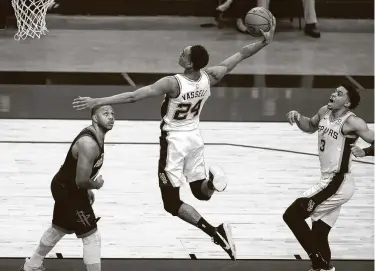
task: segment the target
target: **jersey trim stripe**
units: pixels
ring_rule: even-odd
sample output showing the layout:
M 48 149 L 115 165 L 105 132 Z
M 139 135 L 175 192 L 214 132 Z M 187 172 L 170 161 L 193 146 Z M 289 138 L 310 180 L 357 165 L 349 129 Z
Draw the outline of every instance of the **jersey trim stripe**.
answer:
M 168 95 L 165 95 L 165 97 L 161 107 L 161 118 L 164 118 L 168 111 L 169 103 L 170 99 Z
M 160 148 L 159 165 L 159 173 L 162 172 L 164 172 L 166 165 L 167 157 L 168 141 L 166 140 L 167 134 L 167 132 L 163 131 L 161 132 L 160 141 Z
M 178 95 L 175 97 L 173 98 L 175 98 L 179 97 L 181 93 L 182 85 L 180 79 L 179 80 L 178 76 L 175 75 L 174 77 L 175 77 L 177 81 L 179 86 Z
M 166 185 L 171 183 L 165 171 L 166 165 L 167 167 L 168 149 L 168 139 L 167 141 L 168 132 L 163 131 L 161 132 L 160 141 L 160 150 L 158 168 L 159 186 Z
M 345 174 L 341 173 L 339 173 L 334 175 L 331 181 L 327 186 L 327 187 L 323 189 L 319 192 L 314 195 L 315 196 L 310 196 L 309 198 L 313 199 L 317 206 L 318 205 L 322 203 L 331 197 L 338 191 L 342 184 L 345 178 Z
M 342 117 L 343 120 L 340 126 L 339 131 L 341 135 L 341 136 L 346 137 L 349 135 L 345 135 L 343 132 L 343 127 L 345 123 L 350 116 L 355 116 L 355 114 L 349 111 L 349 112 Z
M 339 167 L 338 170 L 339 173 L 348 173 L 349 169 L 349 165 L 351 153 L 351 149 L 350 145 L 356 143 L 354 142 L 358 139 L 354 138 L 345 138 L 344 141 L 344 148 L 342 156 L 342 159 Z
M 168 111 L 168 109 L 170 101 L 170 97 L 167 95 L 165 95 L 165 97 L 161 107 L 161 116 L 162 120 L 160 125 L 160 129 L 162 130 L 164 125 L 165 125 L 164 117 L 165 117 Z
M 196 83 L 200 82 L 200 81 L 202 77 L 202 73 L 200 73 L 200 76 L 198 80 L 193 80 L 187 77 L 182 74 L 179 74 L 181 77 L 191 82 L 195 82 Z
M 207 72 L 206 71 L 202 71 L 202 73 L 206 75 L 209 85 L 211 86 L 210 79 L 210 78 Z

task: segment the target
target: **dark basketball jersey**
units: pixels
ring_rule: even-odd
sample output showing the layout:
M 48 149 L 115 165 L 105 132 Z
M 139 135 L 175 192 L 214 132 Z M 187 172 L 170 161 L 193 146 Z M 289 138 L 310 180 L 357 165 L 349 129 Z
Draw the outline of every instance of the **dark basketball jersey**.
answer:
M 72 143 L 70 147 L 63 165 L 55 176 L 54 181 L 58 183 L 63 187 L 71 191 L 78 190 L 76 183 L 77 160 L 72 153 L 72 149 L 77 140 L 84 136 L 89 136 L 93 138 L 97 143 L 100 149 L 100 154 L 98 158 L 94 162 L 90 179 L 95 179 L 99 171 L 102 166 L 104 157 L 104 145 L 102 148 L 93 131 L 87 127 L 81 131 Z

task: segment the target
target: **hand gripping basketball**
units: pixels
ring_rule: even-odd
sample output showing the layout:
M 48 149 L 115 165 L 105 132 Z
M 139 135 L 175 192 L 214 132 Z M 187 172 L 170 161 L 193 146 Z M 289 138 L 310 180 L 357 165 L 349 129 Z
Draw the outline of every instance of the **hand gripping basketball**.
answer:
M 266 43 L 267 44 L 271 43 L 273 40 L 274 35 L 276 27 L 276 20 L 274 16 L 272 16 L 271 28 L 270 31 L 266 32 L 264 32 L 261 28 L 260 31 L 262 34 L 264 38 L 264 40 Z

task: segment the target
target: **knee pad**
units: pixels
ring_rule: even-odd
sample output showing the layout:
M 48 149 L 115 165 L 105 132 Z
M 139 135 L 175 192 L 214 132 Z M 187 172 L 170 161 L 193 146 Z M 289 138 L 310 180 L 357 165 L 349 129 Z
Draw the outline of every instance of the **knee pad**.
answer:
M 161 190 L 162 197 L 164 208 L 167 212 L 174 216 L 177 216 L 180 208 L 183 203 L 180 199 L 179 190 L 179 188 L 171 187 L 162 187 Z
M 202 192 L 202 183 L 206 180 L 202 179 L 204 180 L 200 180 L 192 182 L 189 184 L 193 195 L 199 200 L 203 201 L 207 201 L 212 197 L 210 197 Z
M 315 208 L 315 204 L 313 200 L 308 198 L 298 198 L 288 207 L 283 216 L 284 221 L 286 222 L 290 219 L 301 218 L 305 219 L 309 217 L 311 213 Z
M 94 233 L 86 237 L 82 238 L 83 246 L 83 259 L 85 264 L 88 265 L 95 264 L 99 264 L 101 261 L 101 236 L 98 230 L 97 229 Z
M 41 239 L 41 243 L 49 247 L 53 247 L 61 240 L 64 235 L 65 237 L 65 233 L 55 228 L 51 227 L 48 229 L 47 229 Z

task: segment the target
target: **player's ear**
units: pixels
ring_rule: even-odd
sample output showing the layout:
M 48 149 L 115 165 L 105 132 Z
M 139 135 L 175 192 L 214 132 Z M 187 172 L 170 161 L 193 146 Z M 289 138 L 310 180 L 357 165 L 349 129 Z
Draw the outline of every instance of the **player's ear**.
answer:
M 187 61 L 186 66 L 187 69 L 193 69 L 193 63 L 191 61 Z
M 351 103 L 349 99 L 348 100 L 344 105 L 345 107 L 349 108 L 351 105 Z
M 92 119 L 96 124 L 98 121 L 98 119 L 96 114 L 95 113 L 92 117 Z

